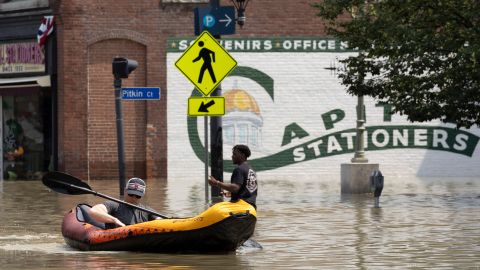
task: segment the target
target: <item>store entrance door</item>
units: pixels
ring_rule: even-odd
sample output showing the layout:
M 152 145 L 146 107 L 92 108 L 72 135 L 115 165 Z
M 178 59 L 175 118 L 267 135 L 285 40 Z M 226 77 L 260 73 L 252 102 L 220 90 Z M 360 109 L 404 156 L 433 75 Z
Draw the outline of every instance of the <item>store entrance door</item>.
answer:
M 1 123 L 2 121 L 1 135 L 3 139 L 2 151 L 3 157 L 2 175 L 4 180 L 39 180 L 48 169 L 50 165 L 51 157 L 48 145 L 49 137 L 48 130 L 48 124 L 50 112 L 48 104 L 49 98 L 45 96 L 45 92 L 39 87 L 35 87 L 23 92 L 1 96 Z

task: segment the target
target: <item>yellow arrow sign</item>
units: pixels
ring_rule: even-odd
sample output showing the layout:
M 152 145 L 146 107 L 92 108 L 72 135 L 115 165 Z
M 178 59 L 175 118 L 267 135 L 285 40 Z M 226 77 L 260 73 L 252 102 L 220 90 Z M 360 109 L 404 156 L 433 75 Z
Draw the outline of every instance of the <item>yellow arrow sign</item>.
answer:
M 188 78 L 203 95 L 208 96 L 232 70 L 236 67 L 237 63 L 229 54 L 208 31 L 204 31 L 186 50 L 175 63 L 176 67 Z
M 220 116 L 225 114 L 225 101 L 224 97 L 190 97 L 188 100 L 188 116 Z

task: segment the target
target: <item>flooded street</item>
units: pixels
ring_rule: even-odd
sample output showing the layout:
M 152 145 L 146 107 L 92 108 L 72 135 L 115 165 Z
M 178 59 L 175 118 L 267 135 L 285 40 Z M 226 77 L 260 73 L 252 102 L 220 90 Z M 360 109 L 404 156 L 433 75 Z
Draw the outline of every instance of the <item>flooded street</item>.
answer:
M 480 179 L 446 179 L 438 178 L 416 179 L 393 179 L 386 176 L 379 208 L 373 208 L 373 198 L 366 196 L 340 196 L 339 179 L 297 182 L 283 181 L 260 181 L 258 204 L 258 220 L 255 233 L 253 238 L 263 246 L 263 250 L 243 248 L 232 254 L 156 254 L 121 252 L 82 252 L 72 249 L 65 244 L 60 229 L 62 216 L 79 202 L 93 204 L 104 201 L 91 195 L 76 196 L 60 194 L 50 191 L 38 181 L 0 181 L 0 269 L 158 269 L 164 267 L 171 269 L 355 269 L 480 269 Z M 185 217 L 195 215 L 205 209 L 204 184 L 183 182 L 184 195 L 179 196 L 175 183 L 149 182 L 146 203 L 161 213 L 170 216 Z M 113 181 L 90 181 L 89 185 L 96 191 L 113 196 L 118 195 L 118 183 Z

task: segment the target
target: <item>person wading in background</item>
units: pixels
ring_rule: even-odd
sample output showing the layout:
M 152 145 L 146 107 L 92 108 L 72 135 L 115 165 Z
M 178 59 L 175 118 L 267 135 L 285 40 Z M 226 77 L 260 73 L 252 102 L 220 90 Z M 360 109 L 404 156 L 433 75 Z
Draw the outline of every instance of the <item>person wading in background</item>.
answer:
M 216 186 L 231 193 L 231 202 L 235 202 L 241 199 L 247 202 L 256 208 L 256 201 L 258 186 L 256 173 L 247 162 L 248 156 L 250 158 L 251 152 L 248 146 L 244 145 L 235 145 L 232 150 L 232 162 L 237 166 L 232 173 L 231 178 L 231 182 L 230 184 L 219 181 L 212 176 L 210 176 L 208 181 L 211 186 Z

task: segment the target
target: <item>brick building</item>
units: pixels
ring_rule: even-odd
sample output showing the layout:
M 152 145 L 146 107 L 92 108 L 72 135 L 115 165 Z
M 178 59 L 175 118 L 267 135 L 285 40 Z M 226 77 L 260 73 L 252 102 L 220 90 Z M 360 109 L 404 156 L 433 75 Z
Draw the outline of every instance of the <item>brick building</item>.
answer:
M 167 37 L 194 36 L 193 8 L 208 4 L 188 3 L 197 1 L 126 1 L 108 0 L 104 1 L 55 1 L 52 7 L 57 18 L 58 72 L 58 168 L 78 176 L 91 179 L 113 179 L 118 175 L 114 100 L 112 82 L 111 62 L 116 55 L 138 60 L 139 66 L 123 84 L 127 86 L 156 86 L 162 88 L 162 98 L 158 101 L 128 101 L 123 103 L 126 163 L 126 174 L 149 178 L 163 178 L 167 176 L 167 154 L 166 105 L 168 101 L 166 92 L 176 90 L 166 88 L 166 55 Z M 251 1 L 247 9 L 247 22 L 244 28 L 237 31 L 237 36 L 285 35 L 322 35 L 322 25 L 310 5 L 313 1 L 264 1 Z M 223 0 L 220 5 L 231 5 L 229 1 Z
M 133 175 L 149 178 L 165 178 L 167 174 L 167 133 L 166 116 L 167 92 L 175 90 L 166 88 L 166 63 L 167 37 L 194 36 L 193 8 L 209 5 L 202 0 L 180 1 L 171 0 L 141 1 L 110 0 L 98 1 L 29 1 L 3 1 L 0 5 L 0 17 L 5 23 L 8 19 L 11 25 L 1 24 L 4 29 L 12 29 L 19 18 L 29 18 L 32 26 L 26 31 L 29 39 L 35 39 L 37 26 L 43 15 L 55 15 L 55 33 L 49 37 L 50 51 L 46 51 L 47 62 L 55 67 L 41 73 L 51 77 L 48 100 L 52 105 L 44 124 L 43 133 L 53 133 L 45 138 L 49 147 L 43 155 L 50 157 L 41 166 L 43 171 L 53 167 L 85 179 L 114 179 L 118 176 L 113 80 L 111 66 L 112 59 L 117 56 L 138 60 L 139 67 L 123 82 L 123 86 L 153 86 L 161 88 L 162 98 L 158 101 L 123 101 L 126 171 L 127 177 Z M 251 0 L 247 8 L 247 22 L 243 29 L 237 29 L 237 36 L 253 37 L 267 35 L 272 36 L 323 35 L 322 24 L 310 5 L 313 1 L 264 0 L 260 1 Z M 13 35 L 0 38 L 2 43 L 26 38 Z M 26 74 L 1 74 L 8 78 L 18 78 Z M 231 5 L 231 1 L 221 0 L 220 5 Z M 8 7 L 16 5 L 14 9 Z

